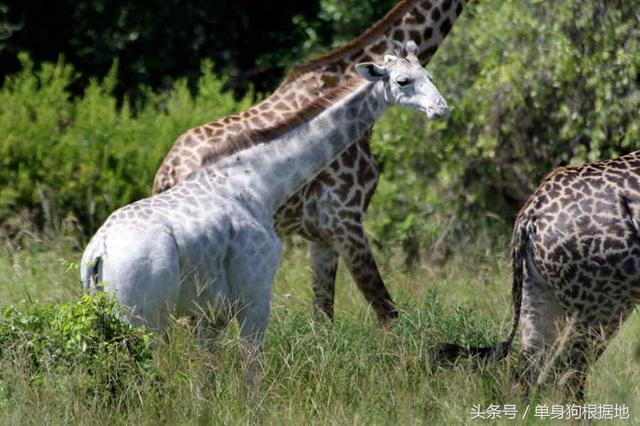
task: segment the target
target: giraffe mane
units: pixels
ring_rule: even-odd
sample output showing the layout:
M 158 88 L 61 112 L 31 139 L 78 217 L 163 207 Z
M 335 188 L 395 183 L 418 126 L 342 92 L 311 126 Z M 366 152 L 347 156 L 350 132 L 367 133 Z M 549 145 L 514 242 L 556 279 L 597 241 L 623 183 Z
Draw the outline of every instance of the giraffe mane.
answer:
M 335 49 L 327 53 L 314 57 L 304 64 L 294 65 L 287 74 L 280 86 L 282 86 L 295 80 L 303 74 L 320 66 L 330 63 L 335 60 L 344 56 L 348 53 L 362 45 L 367 43 L 383 34 L 388 29 L 389 25 L 398 20 L 414 6 L 415 0 L 401 0 L 398 4 L 391 9 L 386 15 L 369 28 L 362 34 L 345 45 Z
M 288 118 L 277 121 L 265 128 L 248 130 L 238 135 L 230 137 L 214 145 L 212 150 L 206 157 L 206 163 L 210 164 L 232 153 L 242 151 L 258 144 L 267 142 L 280 136 L 308 121 L 314 118 L 351 92 L 367 82 L 360 78 L 353 78 L 338 86 L 332 89 L 324 95 L 318 98 Z

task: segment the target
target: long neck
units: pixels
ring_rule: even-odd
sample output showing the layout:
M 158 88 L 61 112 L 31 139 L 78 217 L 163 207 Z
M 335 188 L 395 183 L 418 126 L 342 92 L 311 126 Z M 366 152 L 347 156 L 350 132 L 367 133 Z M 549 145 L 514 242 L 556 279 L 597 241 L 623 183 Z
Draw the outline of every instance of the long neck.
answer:
M 402 43 L 412 39 L 418 46 L 418 57 L 424 66 L 431 59 L 461 13 L 469 0 L 403 0 L 382 19 L 349 44 L 310 61 L 306 64 L 295 66 L 278 89 L 286 89 L 287 84 L 297 84 L 297 80 L 304 81 L 309 80 L 309 74 L 321 74 L 320 79 L 325 89 L 339 84 L 354 75 L 353 65 L 360 62 L 381 62 L 384 56 L 393 53 L 392 39 Z
M 383 62 L 384 55 L 393 53 L 391 38 L 400 41 L 414 40 L 419 46 L 419 57 L 423 63 L 427 63 L 434 54 L 458 16 L 462 11 L 468 0 L 403 0 L 379 22 L 346 46 L 335 50 L 301 65 L 294 66 L 282 83 L 271 96 L 227 122 L 217 123 L 228 128 L 238 127 L 242 124 L 243 131 L 267 128 L 274 122 L 288 119 L 305 107 L 335 87 L 344 84 L 346 80 L 355 77 L 353 65 L 359 62 Z M 215 151 L 206 162 L 212 162 L 231 154 L 236 151 L 236 147 L 219 142 Z M 216 138 L 224 140 L 226 133 L 221 130 L 213 129 L 223 135 Z
M 215 169 L 228 173 L 233 182 L 239 180 L 238 185 L 250 192 L 269 208 L 272 215 L 283 202 L 324 169 L 355 141 L 364 136 L 387 106 L 383 98 L 383 82 L 363 84 L 310 120 L 273 139 L 226 158 L 217 163 Z

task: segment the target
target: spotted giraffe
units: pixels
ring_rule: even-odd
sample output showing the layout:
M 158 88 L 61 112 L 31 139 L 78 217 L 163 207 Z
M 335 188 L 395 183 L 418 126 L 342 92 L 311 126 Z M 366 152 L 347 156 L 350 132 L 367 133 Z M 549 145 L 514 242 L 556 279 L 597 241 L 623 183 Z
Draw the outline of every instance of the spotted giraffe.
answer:
M 130 308 L 125 317 L 131 324 L 144 324 L 159 332 L 166 325 L 170 314 L 198 316 L 201 342 L 206 343 L 210 334 L 216 341 L 231 316 L 238 319 L 243 350 L 249 365 L 249 383 L 253 382 L 260 365 L 257 361 L 270 313 L 272 284 L 280 262 L 281 248 L 272 217 L 282 202 L 320 172 L 346 149 L 368 131 L 378 117 L 390 106 L 396 105 L 423 112 L 431 119 L 447 115 L 448 105 L 414 55 L 403 57 L 387 57 L 383 64 L 359 63 L 356 72 L 365 79 L 354 79 L 332 91 L 295 115 L 277 122 L 272 127 L 244 134 L 240 137 L 254 140 L 253 146 L 201 169 L 169 190 L 126 206 L 113 213 L 92 238 L 82 257 L 81 277 L 84 289 L 95 292 L 101 288 L 114 295 L 121 304 Z
M 467 0 L 402 0 L 386 16 L 349 44 L 302 65 L 294 66 L 276 91 L 268 98 L 246 111 L 191 129 L 179 137 L 159 168 L 154 181 L 153 192 L 160 193 L 175 185 L 196 170 L 244 147 L 226 142 L 242 133 L 266 127 L 278 120 L 287 118 L 329 90 L 355 77 L 353 64 L 367 61 L 380 62 L 386 54 L 393 54 L 393 41 L 402 42 L 411 40 L 418 45 L 417 57 L 425 65 L 434 54 L 465 6 Z M 397 316 L 397 310 L 379 272 L 363 227 L 364 215 L 377 185 L 379 173 L 370 150 L 370 131 L 314 179 L 289 198 L 275 214 L 274 218 L 279 235 L 300 234 L 309 241 L 312 272 L 312 285 L 315 311 L 333 319 L 335 280 L 339 254 L 343 259 L 359 288 L 383 323 Z
M 458 356 L 462 353 L 498 358 L 506 356 L 515 337 L 518 324 L 521 328 L 521 357 L 525 363 L 523 378 L 527 389 L 535 384 L 543 367 L 560 339 L 562 352 L 556 371 L 571 373 L 566 386 L 570 396 L 578 400 L 584 399 L 584 385 L 589 364 L 596 361 L 634 308 L 640 296 L 640 168 L 640 150 L 618 158 L 581 165 L 558 168 L 548 175 L 534 194 L 529 198 L 517 217 L 512 239 L 514 317 L 511 331 L 505 341 L 491 348 L 472 348 L 468 350 L 449 344 L 443 349 L 447 357 Z

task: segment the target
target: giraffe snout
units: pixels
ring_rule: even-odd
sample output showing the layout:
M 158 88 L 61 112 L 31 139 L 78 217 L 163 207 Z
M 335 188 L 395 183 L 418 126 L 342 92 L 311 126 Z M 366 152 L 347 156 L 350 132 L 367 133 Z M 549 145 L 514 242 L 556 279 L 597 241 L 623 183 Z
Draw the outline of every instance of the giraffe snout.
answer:
M 429 118 L 432 119 L 447 118 L 449 115 L 449 108 L 447 102 L 442 98 L 441 98 L 431 106 L 428 107 L 426 112 Z

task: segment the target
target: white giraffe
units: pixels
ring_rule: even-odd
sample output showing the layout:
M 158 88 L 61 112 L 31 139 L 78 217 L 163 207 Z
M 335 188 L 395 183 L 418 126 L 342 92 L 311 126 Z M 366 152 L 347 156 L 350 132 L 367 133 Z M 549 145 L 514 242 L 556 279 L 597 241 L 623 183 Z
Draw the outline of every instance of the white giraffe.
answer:
M 362 62 L 356 66 L 358 74 L 369 82 L 356 78 L 306 108 L 297 115 L 266 130 L 257 131 L 247 137 L 258 138 L 263 142 L 206 167 L 172 189 L 121 208 L 112 214 L 96 233 L 83 253 L 81 275 L 83 288 L 91 290 L 102 289 L 113 294 L 120 303 L 132 309 L 127 319 L 133 324 L 144 324 L 155 330 L 163 329 L 171 312 L 180 315 L 201 315 L 204 306 L 215 314 L 201 319 L 199 331 L 220 333 L 233 315 L 239 320 L 244 356 L 254 360 L 254 355 L 261 352 L 264 333 L 268 322 L 273 281 L 281 259 L 281 244 L 274 230 L 273 215 L 284 200 L 317 175 L 352 143 L 365 135 L 382 112 L 392 105 L 399 105 L 425 112 L 431 119 L 448 113 L 448 105 L 431 81 L 431 76 L 418 61 L 410 44 L 407 57 L 387 56 L 383 65 Z M 259 364 L 252 362 L 251 382 Z

